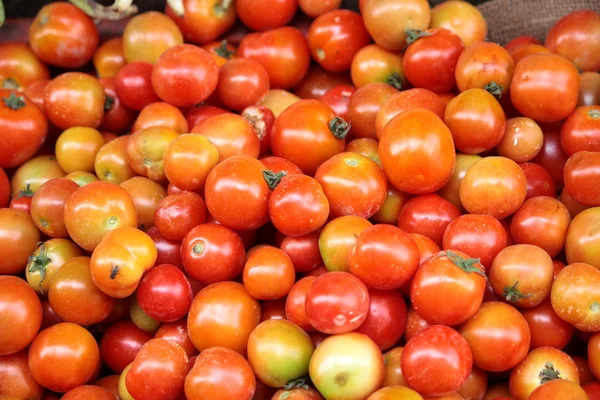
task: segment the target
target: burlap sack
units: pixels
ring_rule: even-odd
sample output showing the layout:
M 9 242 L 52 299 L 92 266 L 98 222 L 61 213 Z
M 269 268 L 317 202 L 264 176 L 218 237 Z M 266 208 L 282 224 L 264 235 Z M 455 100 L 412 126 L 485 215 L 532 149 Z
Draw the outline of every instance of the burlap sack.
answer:
M 488 25 L 488 40 L 503 44 L 520 35 L 530 35 L 535 37 L 543 43 L 546 34 L 553 24 L 564 16 L 574 11 L 587 9 L 600 12 L 600 0 L 491 0 L 477 6 L 485 17 Z

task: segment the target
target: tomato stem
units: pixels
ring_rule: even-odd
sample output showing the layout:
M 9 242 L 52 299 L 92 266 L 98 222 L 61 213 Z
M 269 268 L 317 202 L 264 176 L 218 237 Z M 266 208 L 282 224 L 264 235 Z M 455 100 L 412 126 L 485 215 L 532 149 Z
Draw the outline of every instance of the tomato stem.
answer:
M 2 88 L 5 89 L 15 90 L 19 89 L 19 85 L 17 81 L 14 79 L 10 77 L 6 78 L 5 78 L 2 83 Z
M 109 20 L 120 20 L 137 13 L 138 9 L 137 6 L 133 5 L 133 0 L 115 0 L 113 4 L 109 6 L 105 6 L 93 0 L 68 0 L 73 4 L 89 16 L 95 19 L 97 22 L 104 19 Z
M 333 117 L 329 122 L 329 129 L 337 139 L 344 139 L 350 130 L 351 124 L 340 117 Z
M 111 96 L 106 96 L 105 98 L 104 107 L 104 111 L 107 112 L 112 108 L 115 102 L 115 99 Z
M 533 294 L 524 294 L 519 291 L 517 287 L 519 281 L 516 281 L 514 285 L 509 287 L 505 287 L 503 292 L 504 296 L 507 301 L 512 303 L 517 302 L 521 299 L 527 298 L 531 296 Z
M 492 81 L 484 86 L 484 90 L 488 91 L 491 94 L 498 99 L 500 99 L 502 95 L 503 87 L 496 83 L 497 82 Z
M 546 362 L 544 368 L 540 373 L 539 376 L 540 380 L 540 384 L 543 384 L 556 379 L 561 379 L 560 376 L 560 371 L 556 369 L 554 367 L 552 362 Z
M 411 29 L 407 28 L 405 31 L 407 45 L 410 45 L 420 38 L 430 36 L 432 35 L 432 33 L 415 29 Z
M 228 46 L 228 44 L 227 40 L 223 40 L 220 44 L 220 46 L 214 48 L 215 53 L 221 57 L 226 58 L 224 59 L 229 59 L 233 56 L 234 52 L 229 50 L 227 46 Z
M 11 93 L 8 97 L 2 98 L 3 101 L 7 107 L 13 110 L 18 110 L 22 108 L 26 105 L 24 97 L 15 95 L 15 93 Z
M 39 248 L 39 255 L 31 254 L 28 261 L 32 264 L 27 271 L 31 273 L 39 272 L 40 274 L 39 288 L 41 293 L 43 294 L 42 285 L 46 275 L 46 267 L 52 260 L 48 257 L 46 248 L 44 243 L 42 243 Z
M 201 254 L 204 250 L 204 244 L 202 243 L 198 243 L 193 246 L 192 250 L 194 254 Z
M 304 378 L 299 378 L 291 381 L 284 385 L 283 388 L 287 390 L 289 390 L 295 388 L 300 388 L 309 389 L 309 388 L 306 382 L 307 382 L 307 377 L 302 377 Z
M 221 1 L 216 4 L 215 3 L 214 10 L 215 14 L 220 17 L 227 13 L 233 2 L 233 0 L 221 0 Z
M 185 13 L 184 5 L 183 4 L 183 0 L 167 0 L 168 5 L 178 17 L 183 18 Z
M 485 273 L 478 267 L 475 265 L 480 263 L 480 258 L 465 258 L 451 251 L 446 251 L 441 254 L 445 254 L 452 263 L 456 266 L 463 270 L 466 274 L 472 273 L 476 273 L 484 277 L 485 277 Z
M 600 119 L 600 110 L 596 109 L 590 109 L 588 112 L 589 117 L 593 119 Z
M 17 199 L 23 197 L 31 197 L 35 194 L 34 193 L 31 189 L 31 185 L 30 184 L 26 184 L 26 188 L 22 190 L 19 191 L 16 197 Z
M 276 173 L 270 170 L 266 170 L 264 171 L 263 172 L 263 177 L 271 190 L 274 190 L 276 186 L 280 183 L 281 179 L 286 175 L 286 171 L 283 171 Z
M 400 74 L 396 72 L 390 74 L 387 78 L 386 83 L 392 86 L 398 90 L 402 90 L 403 88 Z

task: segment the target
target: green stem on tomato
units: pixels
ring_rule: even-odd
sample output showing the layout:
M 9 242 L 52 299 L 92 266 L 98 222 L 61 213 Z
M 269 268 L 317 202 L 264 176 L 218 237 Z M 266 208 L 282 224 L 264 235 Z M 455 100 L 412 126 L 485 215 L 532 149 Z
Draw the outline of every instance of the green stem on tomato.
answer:
M 228 49 L 228 44 L 227 40 L 223 40 L 218 47 L 215 47 L 214 50 L 217 55 L 226 59 L 231 59 L 232 55 L 233 56 L 234 52 Z
M 400 91 L 403 89 L 402 82 L 402 80 L 400 74 L 396 72 L 390 74 L 387 78 L 386 83 L 390 85 Z
M 133 0 L 115 0 L 113 4 L 109 6 L 104 6 L 93 0 L 69 0 L 69 1 L 91 17 L 97 21 L 105 19 L 108 20 L 119 20 L 137 13 L 138 9 L 133 3 Z
M 274 190 L 276 186 L 280 183 L 281 179 L 287 174 L 283 171 L 276 173 L 270 170 L 266 170 L 264 171 L 263 172 L 263 177 L 267 184 L 271 190 Z
M 488 91 L 491 94 L 498 99 L 500 99 L 502 94 L 503 89 L 500 85 L 493 81 L 484 86 L 484 90 Z
M 349 132 L 351 127 L 351 124 L 340 117 L 335 117 L 330 120 L 328 125 L 330 130 L 334 136 L 338 139 L 344 139 Z
M 26 105 L 24 97 L 15 95 L 15 93 L 10 93 L 9 97 L 2 98 L 2 100 L 8 108 L 12 109 L 13 110 L 18 110 L 22 108 Z
M 540 383 L 543 384 L 556 379 L 561 379 L 560 376 L 560 371 L 556 369 L 555 368 L 551 362 L 546 362 L 543 370 L 539 373 Z
M 215 3 L 214 10 L 215 14 L 217 14 L 217 16 L 222 16 L 228 11 L 231 6 L 233 2 L 233 0 L 221 0 L 221 1 L 216 4 Z
M 168 5 L 178 17 L 183 18 L 185 13 L 185 11 L 184 7 L 183 0 L 167 0 Z
M 478 267 L 475 265 L 480 263 L 480 258 L 465 258 L 453 252 L 448 250 L 441 254 L 445 254 L 448 258 L 453 264 L 461 269 L 466 273 L 476 273 L 484 277 L 485 277 L 485 273 Z
M 407 28 L 405 31 L 407 45 L 411 44 L 420 38 L 429 36 L 433 35 L 429 32 L 423 31 L 415 29 L 411 29 Z
M 521 293 L 517 287 L 519 282 L 520 281 L 516 281 L 514 285 L 509 287 L 505 287 L 503 291 L 504 296 L 507 301 L 511 303 L 513 303 L 517 302 L 522 299 L 526 298 L 531 297 L 532 294 L 525 294 Z

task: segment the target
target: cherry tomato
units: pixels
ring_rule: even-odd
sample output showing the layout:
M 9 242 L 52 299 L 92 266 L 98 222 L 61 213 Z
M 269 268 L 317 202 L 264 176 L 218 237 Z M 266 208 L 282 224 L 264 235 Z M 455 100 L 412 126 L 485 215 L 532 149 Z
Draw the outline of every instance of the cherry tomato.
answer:
M 326 71 L 317 64 L 311 64 L 308 71 L 299 84 L 295 87 L 294 92 L 296 95 L 303 99 L 313 98 L 314 99 L 318 99 L 326 93 L 330 89 L 338 85 L 352 84 L 352 81 L 347 73 L 334 73 Z
M 192 299 L 192 290 L 189 282 L 183 272 L 175 266 L 167 264 L 163 264 L 152 268 L 142 279 L 137 289 L 137 299 L 140 306 L 149 316 L 161 322 L 173 322 L 185 316 L 189 309 Z
M 305 306 L 307 293 L 309 290 L 316 277 L 308 276 L 297 281 L 290 289 L 286 298 L 285 309 L 285 314 L 288 320 L 294 323 L 307 332 L 312 332 L 314 329 L 307 318 Z
M 510 89 L 511 101 L 520 113 L 539 122 L 552 122 L 559 121 L 567 117 L 576 108 L 579 86 L 579 76 L 576 68 L 570 61 L 558 55 L 541 53 L 524 58 L 516 65 Z M 557 84 L 548 86 L 548 79 Z
M 384 359 L 385 367 L 385 374 L 384 379 L 382 385 L 383 387 L 408 386 L 402 374 L 401 363 L 401 359 L 404 348 L 402 347 L 397 347 L 391 350 L 390 350 L 383 355 Z
M 466 340 L 456 331 L 446 326 L 436 325 L 427 328 L 408 341 L 403 351 L 401 361 L 402 373 L 408 385 L 425 395 L 440 396 L 456 392 L 466 380 L 471 372 L 473 364 L 473 355 Z
M 484 89 L 495 96 L 499 96 L 507 94 L 509 89 L 515 66 L 513 59 L 507 50 L 498 44 L 489 42 L 480 42 L 469 45 L 460 56 L 456 65 L 456 80 L 458 88 L 461 92 L 475 88 Z
M 116 92 L 115 85 L 116 79 L 113 77 L 105 77 L 100 79 L 100 82 L 104 89 L 105 94 L 104 117 L 98 129 L 106 130 L 111 132 L 122 133 L 128 131 L 135 119 L 135 115 L 133 111 L 121 104 L 121 101 Z
M 171 142 L 165 151 L 163 156 L 164 170 L 166 176 L 171 183 L 184 190 L 195 190 L 202 189 L 209 173 L 212 168 L 217 164 L 219 155 L 216 147 L 203 135 L 184 134 L 177 137 Z
M 289 256 L 293 263 L 296 272 L 309 272 L 324 264 L 319 250 L 318 244 L 320 232 L 316 231 L 305 235 L 294 237 L 283 237 L 279 246 L 288 256 Z
M 204 201 L 201 196 L 193 192 L 183 191 L 183 192 L 165 197 L 156 207 L 154 215 L 154 222 L 162 236 L 168 239 L 181 241 L 192 228 L 205 222 L 206 216 L 206 206 Z
M 180 345 L 185 351 L 188 357 L 192 357 L 197 356 L 199 352 L 194 346 L 189 337 L 187 330 L 187 321 L 185 318 L 177 321 L 164 323 L 159 328 L 155 335 L 156 338 L 163 338 L 174 342 Z M 191 358 L 189 362 L 192 362 Z
M 35 250 L 29 258 L 26 270 L 26 278 L 28 282 L 36 292 L 42 295 L 47 295 L 52 281 L 58 270 L 67 261 L 71 259 L 82 255 L 81 251 L 72 241 L 65 239 L 51 239 L 40 244 Z
M 99 78 L 106 78 L 115 77 L 121 68 L 126 64 L 123 53 L 123 41 L 122 37 L 116 37 L 107 40 L 98 47 L 95 52 L 93 58 L 93 63 Z
M 302 170 L 296 165 L 292 162 L 282 157 L 272 156 L 268 156 L 260 159 L 261 163 L 269 170 L 276 174 L 280 172 L 285 172 L 286 175 L 295 174 L 302 174 Z
M 133 133 L 129 138 L 127 145 L 127 160 L 134 171 L 155 181 L 164 181 L 165 177 L 163 157 L 167 147 L 179 134 L 172 129 L 164 126 L 152 126 Z
M 166 14 L 178 25 L 186 40 L 194 43 L 201 44 L 208 42 L 215 39 L 228 31 L 234 25 L 236 17 L 235 6 L 230 2 L 219 0 L 187 0 L 183 2 L 183 17 L 179 16 L 167 5 L 166 10 Z
M 557 400 L 566 398 L 581 399 L 583 400 L 587 398 L 587 395 L 583 388 L 576 383 L 561 379 L 556 379 L 540 386 L 530 394 L 529 400 Z
M 39 333 L 30 347 L 28 361 L 30 370 L 35 380 L 47 389 L 57 392 L 64 392 L 86 383 L 93 377 L 100 361 L 99 348 L 94 338 L 84 327 L 68 322 L 61 322 Z
M 437 192 L 441 197 L 447 200 L 456 206 L 462 211 L 464 211 L 464 207 L 460 199 L 460 185 L 465 176 L 467 171 L 475 162 L 479 161 L 482 157 L 475 155 L 468 155 L 458 153 L 460 154 L 456 154 L 456 161 L 454 171 L 449 180 L 448 183 Z
M 247 107 L 255 104 L 269 91 L 269 76 L 266 70 L 258 61 L 251 59 L 232 59 L 226 63 L 220 68 L 219 75 L 219 81 L 216 90 L 216 92 L 225 106 L 236 111 L 241 111 Z
M 31 24 L 29 31 L 29 43 L 34 53 L 43 61 L 56 67 L 75 69 L 81 67 L 91 60 L 98 45 L 99 41 L 98 31 L 92 19 L 77 7 L 66 2 L 59 2 L 46 5 L 40 10 Z
M 193 300 L 188 317 L 188 330 L 190 338 L 196 347 L 201 353 L 211 347 L 225 347 L 235 351 L 245 356 L 246 352 L 248 339 L 251 333 L 260 321 L 260 305 L 246 290 L 243 285 L 235 282 L 220 282 L 208 286 L 200 291 Z
M 38 190 L 41 185 L 55 178 L 63 178 L 65 174 L 56 161 L 55 157 L 41 155 L 28 160 L 17 169 L 14 173 L 11 180 L 11 193 L 14 201 L 16 196 L 29 197 L 33 196 L 34 192 Z M 28 203 L 31 203 L 30 198 Z
M 558 349 L 562 349 L 569 343 L 575 332 L 575 328 L 567 322 L 562 320 L 553 309 L 550 299 L 548 298 L 536 306 L 522 311 L 523 315 L 527 321 L 531 332 L 531 348 L 533 349 L 548 346 Z
M 407 82 L 403 66 L 403 59 L 401 55 L 391 51 L 382 48 L 375 44 L 364 46 L 359 50 L 355 54 L 350 67 L 352 81 L 357 88 L 364 86 L 371 83 L 385 83 L 396 89 L 400 90 L 406 87 Z
M 64 237 L 68 236 L 63 215 L 66 201 L 74 191 L 80 188 L 76 183 L 64 178 L 57 178 L 44 183 L 36 192 L 32 198 L 30 211 L 33 221 L 41 232 L 51 237 Z
M 600 151 L 600 142 L 597 137 L 600 131 L 600 106 L 584 106 L 576 109 L 567 119 L 563 125 L 561 131 L 561 145 L 567 154 L 572 155 L 577 152 L 582 151 Z
M 462 40 L 465 46 L 470 46 L 475 43 L 483 41 L 487 34 L 487 24 L 484 17 L 477 7 L 465 1 L 455 0 L 451 0 L 439 4 L 431 9 L 431 19 L 430 28 L 445 28 L 457 34 Z
M 282 298 L 287 294 L 294 283 L 295 277 L 295 272 L 294 267 L 290 258 L 284 251 L 272 246 L 264 245 L 253 248 L 248 253 L 243 272 L 243 282 L 250 295 L 259 300 L 268 300 Z
M 526 57 L 530 55 L 541 53 L 551 53 L 549 49 L 539 44 L 527 44 L 525 45 L 519 46 L 509 50 L 509 52 L 514 61 L 515 65 L 521 60 Z
M 51 76 L 47 67 L 43 62 L 42 63 L 28 45 L 20 43 L 3 43 L 0 47 L 0 87 L 6 89 L 23 90 L 32 83 L 39 80 L 46 80 Z
M 348 118 L 351 125 L 351 131 L 356 137 L 377 139 L 376 128 L 376 119 L 378 112 L 389 97 L 398 92 L 394 87 L 383 83 L 372 83 L 359 88 L 351 98 L 348 108 Z
M 298 0 L 299 6 L 303 13 L 312 18 L 314 18 L 333 10 L 340 8 L 342 1 L 340 0 Z
M 359 138 L 353 140 L 346 145 L 345 150 L 347 152 L 352 152 L 360 154 L 369 158 L 380 166 L 381 162 L 378 151 L 378 141 L 374 139 L 368 138 Z
M 579 80 L 580 84 L 578 100 L 578 106 L 600 105 L 600 73 L 594 72 L 585 72 L 580 75 Z
M 126 61 L 129 63 L 140 61 L 154 64 L 163 53 L 168 49 L 183 43 L 183 37 L 181 32 L 175 23 L 167 16 L 159 12 L 154 11 L 150 11 L 138 15 L 129 20 L 123 32 L 123 53 Z
M 399 341 L 403 334 L 406 326 L 407 316 L 407 308 L 402 294 L 396 291 L 386 291 L 371 289 L 369 291 L 369 311 L 365 320 L 356 331 L 369 337 L 379 346 L 382 351 L 390 348 Z
M 45 389 L 38 383 L 34 379 L 29 369 L 28 362 L 28 356 L 26 350 L 21 352 L 0 356 L 0 365 L 3 365 L 0 369 L 0 392 L 3 393 L 3 398 L 10 399 L 20 399 L 22 398 L 41 399 Z
M 187 121 L 181 111 L 176 107 L 170 104 L 162 102 L 156 102 L 147 105 L 142 109 L 135 122 L 132 128 L 132 133 L 151 127 L 156 126 L 168 127 L 179 133 L 184 133 L 189 131 L 188 125 Z
M 33 82 L 26 87 L 23 92 L 40 110 L 44 111 L 45 109 L 44 104 L 45 90 L 47 86 L 51 79 L 42 79 Z
M 60 167 L 67 173 L 82 171 L 90 172 L 94 171 L 94 165 L 96 156 L 99 150 L 105 143 L 104 139 L 100 133 L 96 129 L 85 127 L 73 127 L 64 131 L 59 137 L 55 146 L 55 153 L 57 161 Z
M 573 199 L 578 203 L 582 205 L 591 207 L 600 206 L 600 192 L 594 183 L 597 182 L 600 171 L 600 152 L 580 151 L 570 156 L 565 165 L 564 172 L 565 187 Z
M 426 30 L 422 32 L 412 30 L 408 31 L 408 45 L 403 58 L 403 67 L 407 78 L 415 87 L 424 88 L 437 93 L 448 92 L 456 86 L 455 70 L 464 47 L 462 40 L 458 35 L 444 28 Z
M 28 258 L 35 249 L 40 239 L 40 233 L 34 224 L 29 214 L 24 211 L 7 208 L 1 208 L 0 213 L 0 252 L 6 255 L 10 254 L 10 257 L 3 257 L 0 263 L 0 274 L 18 274 L 24 271 L 28 262 Z
M 111 400 L 115 398 L 114 394 L 110 391 L 104 388 L 94 385 L 82 385 L 74 388 L 68 391 L 61 399 L 70 400 L 83 400 L 92 398 L 95 400 Z
M 506 132 L 500 142 L 496 147 L 497 152 L 501 156 L 509 158 L 518 163 L 526 162 L 532 160 L 535 156 L 539 154 L 542 149 L 544 138 L 543 132 L 537 123 L 530 118 L 522 117 L 517 117 L 506 120 Z
M 475 400 L 480 399 L 482 400 L 486 393 L 488 385 L 488 376 L 486 372 L 474 366 L 471 373 L 458 391 L 457 394 L 461 396 L 465 399 L 470 399 Z
M 344 119 L 347 119 L 348 113 L 348 108 L 351 96 L 355 93 L 356 89 L 352 85 L 338 85 L 328 90 L 324 95 L 319 98 L 319 100 L 330 106 L 336 115 Z
M 391 184 L 401 191 L 416 194 L 431 193 L 443 187 L 449 180 L 454 170 L 456 157 L 451 132 L 433 112 L 425 109 L 413 109 L 396 116 L 385 127 L 380 138 L 379 149 L 383 169 Z
M 207 105 L 198 105 L 189 109 L 186 115 L 186 119 L 188 123 L 188 127 L 192 128 L 211 117 L 215 115 L 224 114 L 229 112 L 221 108 L 213 106 Z
M 124 135 L 103 145 L 98 151 L 94 163 L 94 169 L 98 178 L 102 181 L 106 181 L 115 184 L 119 184 L 138 175 L 131 167 L 127 159 L 127 146 L 131 135 Z
M 373 225 L 370 222 L 363 218 L 355 216 L 344 216 L 331 220 L 323 229 L 319 238 L 319 248 L 325 267 L 330 271 L 348 271 L 349 267 L 348 262 L 351 252 L 355 245 L 361 232 Z
M 154 334 L 160 326 L 161 322 L 151 317 L 141 308 L 137 299 L 137 296 L 133 296 L 129 302 L 129 317 L 134 324 L 139 328 L 146 332 Z
M 160 101 L 160 99 L 152 87 L 151 78 L 153 68 L 152 64 L 145 62 L 131 62 L 120 69 L 115 78 L 115 91 L 120 101 L 128 108 L 139 111 L 149 104 Z
M 600 259 L 594 250 L 598 242 L 595 230 L 600 217 L 599 208 L 590 208 L 579 213 L 572 221 L 567 232 L 565 247 L 566 256 L 569 263 L 580 262 L 587 263 L 595 267 L 600 267 Z
M 131 363 L 143 345 L 147 342 L 152 339 L 152 335 L 145 332 L 137 327 L 130 321 L 120 321 L 111 325 L 106 331 L 102 337 L 99 347 L 102 360 L 111 370 L 117 373 L 121 373 L 127 365 Z
M 525 163 L 519 164 L 527 180 L 527 193 L 525 199 L 527 200 L 536 197 L 541 196 L 554 197 L 556 194 L 556 186 L 551 176 L 544 168 L 537 164 L 536 163 Z
M 130 195 L 135 205 L 139 229 L 145 229 L 154 225 L 154 221 L 155 211 L 160 203 L 166 196 L 166 190 L 159 184 L 145 177 L 133 177 L 121 183 L 120 186 L 126 190 Z

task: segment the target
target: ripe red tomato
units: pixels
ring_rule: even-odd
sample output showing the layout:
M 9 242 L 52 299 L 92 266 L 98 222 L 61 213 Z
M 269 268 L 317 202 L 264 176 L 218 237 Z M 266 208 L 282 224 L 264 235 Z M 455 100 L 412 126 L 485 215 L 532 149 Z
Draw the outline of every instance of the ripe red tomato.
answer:
M 285 314 L 288 320 L 294 323 L 307 332 L 311 332 L 315 330 L 307 318 L 305 305 L 306 301 L 306 297 L 309 290 L 316 277 L 312 276 L 308 276 L 298 280 L 290 289 L 286 298 L 285 309 Z
M 235 9 L 240 20 L 253 31 L 263 31 L 280 27 L 288 24 L 292 19 L 295 14 L 298 7 L 298 0 L 262 0 L 258 1 L 252 0 L 238 0 L 235 5 Z
M 498 44 L 490 42 L 479 42 L 467 47 L 458 60 L 456 67 L 456 80 L 458 88 L 461 92 L 475 88 L 484 89 L 497 97 L 507 94 L 509 89 L 515 66 L 515 62 L 507 50 Z
M 336 115 L 346 120 L 348 117 L 348 109 L 350 100 L 352 96 L 356 91 L 356 88 L 353 86 L 345 84 L 340 84 L 328 90 L 324 95 L 318 99 L 332 108 Z
M 431 19 L 430 28 L 445 28 L 457 34 L 462 40 L 465 46 L 470 46 L 474 43 L 481 42 L 486 38 L 487 32 L 487 24 L 484 17 L 477 7 L 472 4 L 465 1 L 455 0 L 451 0 L 439 4 L 431 9 Z
M 181 243 L 177 241 L 172 241 L 167 239 L 162 236 L 156 227 L 151 227 L 145 231 L 151 238 L 154 242 L 157 250 L 157 254 L 156 265 L 169 264 L 182 268 L 180 253 L 180 247 Z
M 102 338 L 99 345 L 100 353 L 103 362 L 113 371 L 120 374 L 124 369 L 128 365 L 132 362 L 143 345 L 147 342 L 152 339 L 152 335 L 142 330 L 136 326 L 130 321 L 119 321 L 109 326 Z
M 140 61 L 154 64 L 163 53 L 170 48 L 179 45 L 183 44 L 183 37 L 181 32 L 175 23 L 169 17 L 162 13 L 154 11 L 150 11 L 135 16 L 128 21 L 123 33 L 123 51 L 125 59 L 129 63 Z
M 548 298 L 536 306 L 522 311 L 523 315 L 527 321 L 531 332 L 531 348 L 533 349 L 548 346 L 558 349 L 563 349 L 569 343 L 575 332 L 575 328 L 567 322 L 561 319 L 552 308 L 550 298 Z
M 178 26 L 187 41 L 198 44 L 203 44 L 212 41 L 226 32 L 234 25 L 236 17 L 235 6 L 230 2 L 224 2 L 221 0 L 185 0 L 183 3 L 183 16 L 178 16 L 167 4 L 165 12 Z
M 582 205 L 591 207 L 600 206 L 600 191 L 594 182 L 597 182 L 600 175 L 600 152 L 580 151 L 570 156 L 565 165 L 564 172 L 565 187 L 573 199 L 578 203 Z
M 44 113 L 34 105 L 30 99 L 13 90 L 4 89 L 0 89 L 0 130 L 4 131 L 3 140 L 3 150 L 0 156 L 0 167 L 5 168 L 11 168 L 19 166 L 36 154 L 44 142 L 48 132 L 48 123 Z
M 0 356 L 0 364 L 3 366 L 0 369 L 0 391 L 6 399 L 37 398 L 42 398 L 45 389 L 38 383 L 34 379 L 29 369 L 28 362 L 28 355 L 26 350 L 21 352 Z
M 454 33 L 444 28 L 438 28 L 422 31 L 408 31 L 408 45 L 403 58 L 403 67 L 407 78 L 415 87 L 428 89 L 436 93 L 448 92 L 456 86 L 455 73 L 455 68 L 464 49 L 464 45 L 460 37 Z
M 338 85 L 345 84 L 351 85 L 352 81 L 346 73 L 333 73 L 325 71 L 324 69 L 317 64 L 311 64 L 308 71 L 299 84 L 295 87 L 293 92 L 302 99 L 307 99 L 309 98 L 318 99 L 326 93 L 330 89 Z M 310 52 L 309 54 L 309 61 L 310 59 Z
M 528 162 L 526 163 L 519 164 L 525 175 L 527 182 L 527 193 L 525 199 L 527 200 L 532 198 L 541 196 L 552 197 L 556 197 L 556 187 L 552 177 L 545 169 L 537 164 Z
M 600 130 L 600 106 L 583 106 L 576 109 L 566 120 L 561 129 L 561 145 L 567 154 L 572 155 L 579 151 L 600 151 L 600 141 L 598 137 Z
M 269 74 L 271 88 L 289 89 L 296 86 L 308 72 L 310 61 L 310 53 L 308 45 L 301 31 L 294 27 L 287 26 L 260 33 L 250 33 L 241 40 L 237 54 L 240 58 L 254 59 L 263 65 Z
M 228 108 L 239 112 L 252 105 L 256 104 L 269 90 L 269 76 L 266 69 L 257 61 L 252 59 L 240 59 L 231 59 L 220 68 L 218 84 L 216 88 L 216 92 L 224 105 Z
M 363 47 L 355 54 L 350 67 L 352 81 L 357 88 L 365 86 L 371 83 L 385 83 L 396 89 L 400 90 L 406 88 L 407 80 L 405 76 L 403 65 L 403 59 L 401 55 L 391 51 L 382 48 L 375 44 L 371 44 Z
M 208 398 L 216 400 L 227 400 L 231 399 L 248 400 L 252 399 L 256 389 L 256 380 L 254 372 L 247 360 L 233 350 L 221 347 L 212 347 L 204 351 L 198 356 L 185 380 L 185 398 Z
M 556 379 L 540 386 L 532 392 L 528 400 L 559 400 L 567 398 L 580 399 L 584 400 L 588 397 L 585 391 L 579 384 L 569 381 L 561 379 Z
M 46 388 L 55 392 L 66 392 L 89 381 L 94 375 L 100 362 L 100 358 L 98 346 L 92 334 L 82 327 L 73 323 L 61 322 L 39 333 L 30 347 L 28 362 L 31 373 L 36 381 Z
M 350 272 L 357 277 L 367 286 L 375 289 L 390 290 L 399 288 L 411 279 L 417 270 L 419 263 L 419 252 L 416 243 L 406 232 L 392 225 L 381 224 L 366 228 L 358 234 L 356 241 L 349 254 L 347 266 Z
M 139 305 L 149 316 L 161 322 L 173 322 L 185 316 L 189 309 L 193 296 L 190 284 L 184 273 L 174 265 L 164 264 L 153 267 L 142 279 L 136 291 Z
M 365 320 L 356 331 L 365 335 L 372 339 L 380 348 L 383 351 L 388 349 L 398 342 L 404 333 L 407 319 L 407 310 L 405 301 L 400 292 L 391 290 L 387 291 L 369 289 L 369 311 Z
M 555 184 L 556 189 L 560 190 L 564 187 L 563 176 L 564 167 L 569 155 L 564 150 L 561 145 L 559 131 L 545 131 L 544 135 L 542 148 L 540 152 L 532 161 L 545 169 L 550 175 Z
M 123 104 L 128 108 L 139 111 L 149 104 L 160 101 L 158 96 L 152 87 L 151 78 L 153 68 L 152 64 L 144 62 L 131 62 L 122 67 L 117 74 L 115 78 L 115 90 L 118 97 Z
M 305 235 L 294 237 L 283 237 L 279 246 L 289 256 L 293 263 L 296 272 L 309 272 L 324 264 L 323 262 L 319 248 L 319 238 L 320 234 L 319 230 Z
M 321 332 L 329 334 L 337 334 L 349 332 L 357 328 L 363 323 L 367 316 L 369 308 L 369 295 L 366 286 L 356 277 L 346 272 L 337 271 L 326 273 L 315 280 L 308 291 L 306 297 L 306 315 L 310 324 Z
M 361 138 L 365 138 L 378 139 L 376 127 L 376 119 L 380 110 L 388 98 L 398 92 L 395 88 L 390 85 L 383 83 L 372 83 L 359 88 L 351 98 L 348 108 L 348 118 L 351 125 L 351 131 L 354 136 Z
M 103 86 L 106 98 L 105 99 L 104 111 L 105 111 L 102 123 L 100 124 L 99 129 L 117 133 L 122 133 L 128 131 L 135 119 L 135 113 L 131 110 L 122 104 L 120 99 L 117 95 L 115 87 L 116 78 L 112 77 L 104 77 L 99 80 L 100 84 Z
M 301 169 L 296 165 L 292 162 L 282 157 L 272 156 L 268 156 L 266 157 L 260 158 L 261 163 L 264 165 L 267 170 L 269 170 L 275 174 L 277 174 L 280 172 L 285 172 L 286 175 L 295 174 L 303 174 Z
M 188 233 L 193 228 L 205 222 L 206 216 L 206 206 L 204 201 L 201 196 L 195 193 L 187 191 L 167 196 L 158 203 L 154 215 L 154 221 L 155 225 L 159 230 L 162 236 L 168 239 L 181 241 Z
M 441 396 L 456 392 L 466 380 L 471 372 L 473 364 L 473 355 L 466 340 L 456 331 L 446 326 L 436 325 L 427 328 L 408 341 L 403 351 L 401 361 L 402 373 L 409 386 L 426 395 Z
M 87 399 L 102 400 L 111 400 L 115 398 L 114 394 L 110 391 L 104 388 L 94 385 L 82 385 L 74 388 L 68 391 L 61 399 L 70 400 L 83 400 Z
M 24 271 L 29 259 L 29 257 L 36 248 L 37 244 L 40 240 L 40 233 L 34 224 L 30 216 L 27 212 L 10 208 L 0 208 L 0 253 L 6 255 L 10 254 L 10 256 L 0 258 L 0 274 L 4 275 L 11 274 L 18 274 Z
M 287 295 L 295 280 L 295 271 L 291 260 L 287 254 L 281 249 L 267 245 L 261 245 L 252 249 L 248 252 L 246 261 L 243 272 L 243 283 L 251 296 L 259 300 L 270 300 L 282 298 Z
M 451 132 L 433 112 L 425 109 L 413 109 L 396 116 L 385 127 L 380 138 L 379 151 L 384 171 L 391 184 L 403 192 L 418 194 L 431 193 L 443 187 L 449 180 L 454 170 L 456 157 Z
M 98 31 L 92 19 L 77 7 L 66 2 L 59 2 L 46 5 L 38 12 L 29 29 L 29 43 L 34 53 L 43 61 L 56 67 L 75 69 L 81 67 L 90 61 L 99 43 L 99 36 Z
M 559 121 L 569 116 L 576 106 L 579 87 L 579 76 L 576 67 L 568 60 L 558 55 L 542 53 L 527 57 L 518 62 L 516 66 L 510 88 L 511 101 L 520 113 L 539 122 L 552 122 Z M 554 85 L 548 85 L 547 81 L 558 82 Z
M 174 342 L 180 345 L 185 351 L 188 357 L 192 357 L 197 356 L 199 352 L 192 343 L 187 330 L 187 319 L 184 318 L 177 321 L 164 323 L 160 326 L 155 335 L 156 338 L 163 338 Z M 192 359 L 190 359 L 190 363 L 193 363 Z
M 583 106 L 596 105 L 600 104 L 600 74 L 595 72 L 585 72 L 580 75 L 580 88 L 579 93 L 578 106 Z

